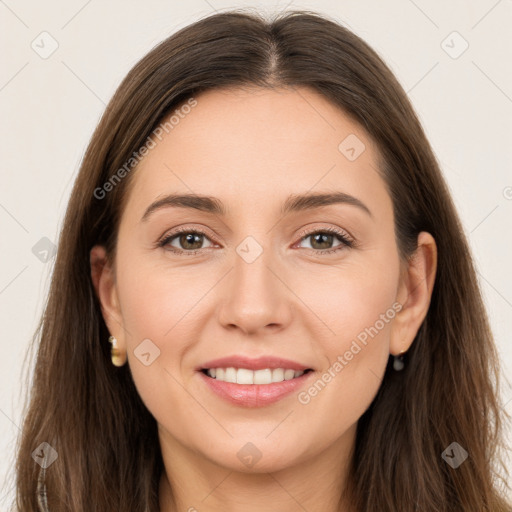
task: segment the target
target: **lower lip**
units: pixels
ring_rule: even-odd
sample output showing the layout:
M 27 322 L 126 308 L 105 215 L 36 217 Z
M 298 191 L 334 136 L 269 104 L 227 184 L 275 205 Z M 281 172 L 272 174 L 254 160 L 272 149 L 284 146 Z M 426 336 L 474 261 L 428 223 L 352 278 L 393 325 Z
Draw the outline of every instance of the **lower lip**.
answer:
M 311 371 L 296 378 L 275 383 L 267 384 L 247 384 L 247 385 L 225 382 L 210 377 L 199 371 L 199 374 L 208 387 L 219 396 L 236 405 L 253 408 L 266 406 L 276 402 L 301 388 L 314 372 Z

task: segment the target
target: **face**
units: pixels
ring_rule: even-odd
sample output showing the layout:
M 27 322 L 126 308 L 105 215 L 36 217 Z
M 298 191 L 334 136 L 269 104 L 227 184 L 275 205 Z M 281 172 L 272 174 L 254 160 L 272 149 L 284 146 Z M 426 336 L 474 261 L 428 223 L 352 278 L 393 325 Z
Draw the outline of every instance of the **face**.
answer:
M 107 324 L 127 352 L 130 369 L 140 396 L 158 423 L 161 443 L 181 447 L 210 463 L 239 471 L 272 471 L 302 463 L 352 436 L 358 420 L 369 406 L 379 387 L 390 352 L 397 345 L 401 298 L 400 262 L 396 246 L 392 202 L 377 168 L 377 149 L 362 128 L 320 95 L 307 89 L 270 91 L 257 89 L 210 91 L 196 97 L 197 105 L 157 142 L 135 171 L 120 225 L 114 279 L 106 300 Z M 212 196 L 223 210 L 212 211 L 204 200 L 202 209 L 164 201 L 147 211 L 150 206 L 169 195 Z M 338 201 L 292 201 L 301 195 L 339 194 Z M 218 371 L 216 380 L 200 370 L 211 366 L 236 370 Z M 235 375 L 242 382 L 258 381 L 264 384 L 224 383 Z M 262 457 L 253 469 L 246 456 Z M 308 369 L 301 377 L 299 368 Z

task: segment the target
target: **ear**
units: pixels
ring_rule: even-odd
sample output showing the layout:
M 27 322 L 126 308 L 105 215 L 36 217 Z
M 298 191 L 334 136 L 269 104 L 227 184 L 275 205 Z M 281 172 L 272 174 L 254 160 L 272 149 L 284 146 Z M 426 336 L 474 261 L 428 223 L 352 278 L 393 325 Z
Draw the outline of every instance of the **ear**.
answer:
M 114 269 L 107 255 L 106 250 L 103 246 L 95 245 L 90 252 L 91 278 L 102 309 L 102 315 L 109 331 L 118 341 L 118 347 L 125 350 L 126 346 L 125 333 L 117 292 Z
M 397 300 L 402 307 L 394 318 L 390 346 L 390 353 L 396 355 L 408 351 L 428 311 L 434 285 L 437 267 L 437 247 L 434 239 L 430 233 L 422 232 L 418 236 L 418 245 L 415 252 L 408 261 L 407 266 L 403 269 L 397 295 Z

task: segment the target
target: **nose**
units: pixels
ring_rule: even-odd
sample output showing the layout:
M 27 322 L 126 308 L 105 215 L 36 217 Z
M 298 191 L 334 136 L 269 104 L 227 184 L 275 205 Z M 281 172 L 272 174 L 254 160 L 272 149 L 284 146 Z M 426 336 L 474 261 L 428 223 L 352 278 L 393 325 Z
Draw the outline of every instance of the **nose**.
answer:
M 226 287 L 224 296 L 228 298 L 222 302 L 219 312 L 219 321 L 227 329 L 233 330 L 238 329 L 248 335 L 269 332 L 276 332 L 286 327 L 291 320 L 291 308 L 290 297 L 291 293 L 285 284 L 286 280 L 278 265 L 271 258 L 270 249 L 266 249 L 256 260 L 249 263 L 236 253 L 234 261 L 234 267 L 226 278 Z

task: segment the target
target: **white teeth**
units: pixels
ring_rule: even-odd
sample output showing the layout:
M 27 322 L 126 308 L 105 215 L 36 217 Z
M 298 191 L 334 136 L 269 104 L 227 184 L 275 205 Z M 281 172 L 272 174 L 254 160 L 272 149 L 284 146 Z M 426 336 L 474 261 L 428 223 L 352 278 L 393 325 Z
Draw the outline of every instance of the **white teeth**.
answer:
M 234 367 L 230 367 L 225 369 L 224 381 L 228 382 L 235 383 L 237 382 L 237 371 Z
M 289 380 L 293 379 L 295 375 L 295 371 L 291 369 L 286 369 L 284 373 L 284 378 L 285 380 Z
M 209 376 L 221 381 L 242 384 L 267 384 L 281 382 L 284 380 L 290 380 L 299 377 L 304 374 L 304 371 L 298 371 L 291 369 L 275 368 L 277 369 L 263 369 L 254 371 L 249 369 L 229 367 L 230 368 L 214 368 L 206 370 Z
M 254 372 L 250 370 L 241 368 L 237 370 L 236 377 L 236 382 L 239 384 L 253 384 L 254 378 Z
M 272 370 L 272 376 L 273 382 L 280 382 L 284 380 L 284 369 L 280 368 L 279 368 Z
M 252 371 L 250 372 L 253 373 L 254 377 L 254 384 L 270 384 L 272 381 L 272 370 L 270 369 L 264 369 L 260 370 Z

